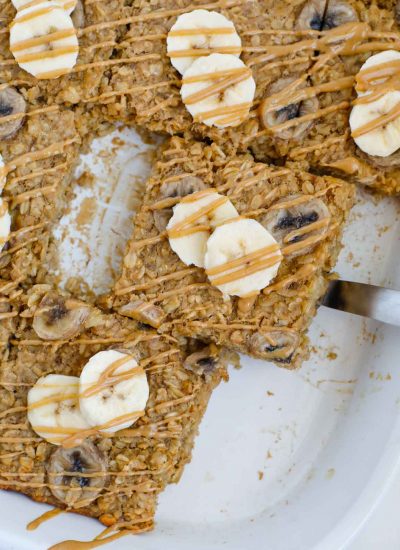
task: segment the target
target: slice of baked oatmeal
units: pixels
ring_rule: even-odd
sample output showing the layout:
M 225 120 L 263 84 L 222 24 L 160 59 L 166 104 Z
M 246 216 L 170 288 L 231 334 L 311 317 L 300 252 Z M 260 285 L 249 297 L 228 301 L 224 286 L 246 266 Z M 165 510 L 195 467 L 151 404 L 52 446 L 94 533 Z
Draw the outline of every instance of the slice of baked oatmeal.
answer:
M 0 104 L 14 112 L 15 119 L 0 124 L 0 133 L 8 128 L 6 135 L 0 138 L 0 154 L 3 161 L 4 186 L 2 197 L 6 202 L 11 219 L 11 231 L 8 239 L 0 254 L 0 270 L 1 286 L 24 284 L 42 279 L 44 275 L 44 259 L 48 248 L 51 226 L 60 216 L 65 203 L 74 168 L 78 158 L 81 139 L 76 127 L 76 120 L 73 112 L 60 107 L 28 102 L 27 90 L 4 87 L 0 91 Z M 25 115 L 18 119 L 18 113 Z
M 19 320 L 3 351 L 0 369 L 0 488 L 21 492 L 38 501 L 97 518 L 107 526 L 114 525 L 115 529 L 148 529 L 152 527 L 158 494 L 170 483 L 178 481 L 184 466 L 190 459 L 194 438 L 212 390 L 226 376 L 226 369 L 216 360 L 216 350 L 208 350 L 208 361 L 199 362 L 196 355 L 185 356 L 174 337 L 157 333 L 126 317 L 103 313 L 99 309 L 58 293 L 48 285 L 36 285 L 17 299 L 20 312 Z M 111 349 L 133 356 L 147 378 L 149 393 L 147 404 L 139 420 L 130 427 L 110 434 L 94 430 L 94 434 L 71 429 L 47 431 L 62 445 L 51 444 L 37 434 L 43 429 L 36 426 L 34 431 L 27 417 L 33 409 L 48 405 L 52 398 L 33 401 L 27 394 L 40 378 L 47 375 L 79 376 L 86 362 L 100 351 Z M 68 407 L 68 400 L 59 400 L 58 414 L 62 414 L 62 407 Z M 79 438 L 66 446 L 66 440 L 73 431 Z M 104 394 L 104 402 L 111 397 Z
M 118 46 L 114 51 L 111 60 L 133 59 L 131 63 L 113 65 L 103 79 L 98 102 L 106 103 L 104 111 L 110 119 L 130 123 L 135 122 L 152 131 L 175 134 L 190 130 L 198 137 L 207 137 L 224 144 L 226 148 L 248 147 L 243 142 L 243 138 L 257 131 L 253 121 L 257 114 L 257 106 L 269 85 L 275 80 L 283 76 L 295 66 L 298 71 L 305 71 L 312 62 L 312 52 L 294 52 L 281 61 L 260 67 L 250 65 L 257 87 L 254 105 L 248 119 L 240 125 L 222 130 L 199 123 L 194 123 L 180 96 L 181 76 L 173 67 L 167 51 L 167 35 L 179 16 L 201 9 L 220 13 L 233 23 L 242 43 L 242 58 L 246 63 L 271 45 L 292 43 L 298 39 L 294 31 L 301 6 L 297 3 L 278 2 L 271 0 L 250 1 L 244 0 L 218 0 L 214 2 L 193 2 L 189 0 L 156 0 L 150 4 L 135 1 L 125 10 L 128 15 L 126 22 L 115 17 L 109 24 L 118 25 L 122 33 Z M 129 23 L 122 29 L 124 22 Z M 225 51 L 216 49 L 208 51 Z
M 225 346 L 234 350 L 273 361 L 288 368 L 297 368 L 308 355 L 307 329 L 315 313 L 319 300 L 323 294 L 341 246 L 340 239 L 344 223 L 354 198 L 354 186 L 341 180 L 263 164 L 255 161 L 248 153 L 229 158 L 216 146 L 174 137 L 162 149 L 149 180 L 141 209 L 135 219 L 133 237 L 127 248 L 122 275 L 116 286 L 114 307 L 120 312 L 156 327 L 159 331 L 190 336 Z M 211 285 L 204 269 L 184 264 L 171 248 L 166 227 L 172 213 L 172 208 L 184 196 L 211 187 L 231 201 L 240 216 L 254 219 L 270 231 L 280 246 L 284 256 L 275 279 L 258 294 L 251 297 L 224 296 L 219 289 Z
M 259 160 L 277 162 L 298 162 L 303 168 L 317 172 L 338 174 L 388 193 L 398 193 L 398 171 L 396 155 L 382 156 L 368 154 L 359 148 L 351 136 L 349 116 L 355 94 L 354 77 L 366 59 L 380 51 L 397 50 L 400 35 L 393 2 L 371 2 L 360 0 L 307 0 L 299 2 L 279 2 L 268 0 L 256 2 L 236 0 L 196 4 L 183 0 L 179 2 L 152 2 L 151 6 L 137 2 L 126 8 L 126 19 L 113 18 L 109 25 L 120 29 L 119 43 L 110 57 L 115 63 L 103 78 L 97 100 L 103 106 L 102 113 L 110 119 L 140 124 L 151 130 L 173 134 L 191 132 L 196 138 L 213 140 L 229 152 L 250 149 Z M 194 121 L 182 101 L 180 93 L 182 77 L 172 64 L 167 49 L 167 35 L 180 16 L 201 8 L 220 13 L 233 23 L 242 43 L 241 58 L 252 73 L 256 86 L 255 96 L 250 112 L 244 121 L 231 127 L 219 128 Z

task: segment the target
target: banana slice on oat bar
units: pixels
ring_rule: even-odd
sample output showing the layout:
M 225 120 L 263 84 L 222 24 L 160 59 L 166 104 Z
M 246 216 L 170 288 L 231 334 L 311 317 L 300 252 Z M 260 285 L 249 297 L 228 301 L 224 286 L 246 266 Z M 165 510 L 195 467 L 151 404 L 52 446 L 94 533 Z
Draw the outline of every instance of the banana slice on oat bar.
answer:
M 47 465 L 47 475 L 49 483 L 49 488 L 53 495 L 60 501 L 64 503 L 70 508 L 76 509 L 86 505 L 95 500 L 106 484 L 107 478 L 107 462 L 105 456 L 93 442 L 89 441 L 85 441 L 81 445 L 71 448 L 66 448 L 60 447 L 53 452 Z
M 370 156 L 388 157 L 400 148 L 400 91 L 390 91 L 383 96 L 376 100 L 365 103 L 356 104 L 352 109 L 349 120 L 353 138 L 359 148 Z
M 358 95 L 361 96 L 371 93 L 370 85 L 378 86 L 384 83 L 389 78 L 399 72 L 400 68 L 400 52 L 393 50 L 385 50 L 369 57 L 361 67 L 356 77 L 356 82 L 355 89 Z M 390 87 L 389 85 L 387 91 L 389 91 Z
M 221 128 L 238 125 L 246 119 L 253 101 L 256 86 L 250 69 L 236 55 L 215 53 L 206 57 L 202 57 L 193 62 L 185 73 L 182 81 L 181 94 L 182 100 L 195 122 L 202 122 L 206 125 Z
M 262 289 L 266 287 L 277 274 L 282 257 L 279 245 L 270 233 L 256 220 L 239 218 L 227 222 L 217 227 L 208 240 L 205 258 L 205 264 L 206 272 L 212 285 L 217 287 L 224 295 L 233 295 L 241 297 L 255 295 Z
M 81 410 L 91 427 L 102 433 L 111 433 L 121 430 L 130 426 L 142 416 L 149 396 L 149 386 L 145 372 L 132 355 L 115 350 L 107 350 L 96 353 L 83 368 L 80 379 L 79 401 Z
M 400 92 L 397 88 L 398 75 L 400 68 L 400 52 L 392 50 L 387 50 L 372 56 L 364 63 L 356 77 L 356 89 L 358 96 L 354 103 L 349 120 L 352 136 L 359 148 L 370 156 L 381 157 L 389 157 L 400 148 Z
M 51 374 L 40 378 L 32 388 L 28 391 L 28 407 L 27 416 L 33 430 L 40 436 L 52 444 L 59 445 L 66 439 L 75 434 L 90 427 L 80 410 L 78 397 L 79 391 L 79 377 Z
M 8 240 L 10 233 L 11 223 L 11 219 L 8 208 L 8 204 L 0 196 L 0 252 Z
M 203 267 L 207 241 L 211 230 L 219 223 L 238 216 L 238 212 L 228 197 L 218 194 L 214 189 L 209 188 L 198 192 L 190 194 L 183 198 L 173 209 L 173 214 L 167 226 L 168 237 L 171 248 L 185 264 Z
M 71 14 L 75 8 L 77 3 L 77 0 L 53 0 L 58 4 L 69 14 Z M 12 3 L 17 10 L 20 10 L 32 4 L 32 0 L 12 0 Z
M 71 18 L 61 6 L 54 1 L 45 1 L 19 10 L 10 26 L 10 49 L 20 67 L 39 79 L 51 79 L 69 73 L 76 63 L 79 48 L 77 35 Z
M 182 75 L 198 57 L 206 56 L 212 53 L 229 53 L 239 56 L 241 52 L 241 40 L 232 22 L 218 12 L 199 9 L 180 15 L 167 36 L 167 51 L 173 65 Z

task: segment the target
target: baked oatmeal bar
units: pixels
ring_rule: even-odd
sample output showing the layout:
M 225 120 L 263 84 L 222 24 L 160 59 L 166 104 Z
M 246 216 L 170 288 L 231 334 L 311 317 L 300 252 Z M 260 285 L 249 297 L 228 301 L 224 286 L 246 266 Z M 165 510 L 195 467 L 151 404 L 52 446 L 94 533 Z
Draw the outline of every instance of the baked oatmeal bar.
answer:
M 101 83 L 98 102 L 104 105 L 102 112 L 108 119 L 140 124 L 153 131 L 174 134 L 188 132 L 199 139 L 212 139 L 228 152 L 251 150 L 259 160 L 279 163 L 298 162 L 303 168 L 321 173 L 337 174 L 390 193 L 399 192 L 396 154 L 383 158 L 366 154 L 354 143 L 349 126 L 349 114 L 354 97 L 354 77 L 366 59 L 378 51 L 398 49 L 399 34 L 393 2 L 369 2 L 358 0 L 307 0 L 303 2 L 278 2 L 270 0 L 251 2 L 237 0 L 196 4 L 183 0 L 179 3 L 159 0 L 148 4 L 137 2 L 126 8 L 126 20 L 115 18 L 107 24 L 121 29 L 120 43 L 109 60 L 137 59 L 134 63 L 112 65 Z M 256 85 L 255 97 L 249 116 L 240 125 L 220 129 L 193 121 L 180 96 L 181 76 L 173 67 L 167 52 L 166 37 L 179 16 L 200 8 L 216 11 L 226 16 L 234 25 L 242 41 L 242 60 L 251 69 Z M 123 22 L 129 24 L 122 30 Z
M 106 314 L 91 306 L 58 293 L 48 285 L 35 285 L 19 299 L 20 315 L 18 323 L 3 352 L 0 370 L 0 488 L 21 492 L 38 501 L 97 518 L 104 524 L 119 529 L 139 530 L 152 528 L 158 494 L 170 483 L 178 481 L 184 466 L 190 459 L 194 438 L 212 390 L 226 375 L 225 367 L 217 363 L 216 350 L 208 348 L 208 361 L 204 350 L 185 357 L 174 337 L 161 335 L 150 329 L 142 329 L 136 321 L 114 314 Z M 32 430 L 27 418 L 27 393 L 40 377 L 51 374 L 79 376 L 83 366 L 95 353 L 108 349 L 115 349 L 133 355 L 145 371 L 150 389 L 150 395 L 143 415 L 132 427 L 110 434 L 98 433 L 79 442 L 73 448 L 50 444 Z
M 147 185 L 142 207 L 136 216 L 133 236 L 127 248 L 122 275 L 116 286 L 114 306 L 116 310 L 155 327 L 162 333 L 171 331 L 175 335 L 185 335 L 220 344 L 236 351 L 273 361 L 288 368 L 297 368 L 308 355 L 307 329 L 316 311 L 318 303 L 326 288 L 330 272 L 334 265 L 341 246 L 340 241 L 343 225 L 354 198 L 354 186 L 338 179 L 318 176 L 296 170 L 269 166 L 255 161 L 248 153 L 228 159 L 218 146 L 174 137 L 162 149 Z M 284 257 L 275 280 L 258 295 L 251 298 L 231 297 L 225 300 L 221 291 L 210 284 L 203 268 L 185 265 L 173 251 L 169 243 L 165 229 L 172 214 L 172 207 L 184 196 L 210 187 L 228 197 L 240 215 L 257 220 L 267 228 L 283 248 Z
M 277 2 L 270 0 L 251 1 L 227 0 L 212 2 L 193 2 L 189 0 L 156 0 L 150 3 L 136 1 L 130 7 L 130 23 L 124 31 L 122 40 L 110 59 L 137 58 L 137 62 L 130 65 L 117 65 L 112 67 L 103 81 L 98 101 L 107 103 L 105 112 L 110 119 L 142 125 L 151 131 L 175 134 L 190 131 L 198 137 L 207 137 L 224 144 L 226 148 L 237 148 L 245 136 L 254 131 L 252 121 L 257 112 L 257 104 L 264 95 L 269 84 L 284 74 L 288 67 L 296 66 L 296 70 L 306 70 L 312 62 L 312 52 L 294 52 L 282 62 L 275 63 L 258 71 L 253 69 L 253 73 L 257 86 L 254 108 L 248 120 L 238 127 L 222 130 L 199 123 L 195 123 L 182 102 L 180 94 L 181 76 L 173 67 L 167 54 L 166 37 L 178 16 L 199 9 L 215 11 L 222 14 L 233 23 L 242 41 L 244 61 L 272 44 L 293 42 L 297 38 L 292 33 L 301 7 L 297 3 Z M 119 20 L 115 19 L 110 25 L 117 24 Z M 289 29 L 289 33 L 280 31 Z

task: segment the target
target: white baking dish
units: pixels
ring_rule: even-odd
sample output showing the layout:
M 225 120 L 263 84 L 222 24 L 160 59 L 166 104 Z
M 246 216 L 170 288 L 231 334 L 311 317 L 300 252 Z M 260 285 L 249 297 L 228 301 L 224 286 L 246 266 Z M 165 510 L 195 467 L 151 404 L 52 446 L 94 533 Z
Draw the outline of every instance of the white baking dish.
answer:
M 192 460 L 178 485 L 169 487 L 161 497 L 155 531 L 137 538 L 125 537 L 108 548 L 152 550 L 234 550 L 266 549 L 271 550 L 337 550 L 346 546 L 383 494 L 398 465 L 400 453 L 400 377 L 397 358 L 399 348 L 400 330 L 353 316 L 321 308 L 310 333 L 314 351 L 310 360 L 298 372 L 289 372 L 264 362 L 243 358 L 243 369 L 231 371 L 231 381 L 216 390 L 202 425 Z M 93 148 L 95 158 L 86 155 L 79 172 L 88 167 L 97 175 L 97 184 L 80 189 L 57 233 L 61 243 L 64 273 L 83 275 L 101 293 L 112 281 L 112 269 L 118 266 L 118 254 L 130 232 L 129 209 L 133 185 L 148 174 L 148 148 L 133 131 L 124 131 L 96 141 Z M 359 202 L 351 215 L 338 268 L 339 273 L 346 278 L 396 287 L 400 285 L 398 256 L 400 252 L 398 206 L 395 200 L 374 200 L 365 193 L 359 193 Z M 26 524 L 49 508 L 16 494 L 0 491 L 0 550 L 41 550 L 64 539 L 91 540 L 102 528 L 96 521 L 71 514 L 58 516 L 33 532 L 26 531 Z M 77 214 L 85 198 L 98 207 L 90 222 L 83 216 L 77 226 Z M 89 241 L 92 245 L 90 258 L 85 247 Z

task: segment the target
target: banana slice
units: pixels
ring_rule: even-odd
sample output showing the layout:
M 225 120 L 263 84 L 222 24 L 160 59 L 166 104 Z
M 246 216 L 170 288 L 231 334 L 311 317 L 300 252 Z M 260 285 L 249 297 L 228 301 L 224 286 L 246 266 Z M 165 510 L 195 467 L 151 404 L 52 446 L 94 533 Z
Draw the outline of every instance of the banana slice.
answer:
M 106 483 L 108 466 L 105 456 L 93 442 L 89 441 L 85 441 L 81 445 L 71 448 L 58 447 L 52 454 L 47 463 L 47 473 L 50 491 L 57 499 L 65 504 L 70 508 L 76 509 L 87 505 L 98 497 Z
M 26 102 L 23 96 L 14 87 L 9 86 L 0 90 L 0 141 L 8 139 L 15 135 L 24 122 L 27 108 Z M 13 118 L 14 114 L 18 117 Z
M 236 55 L 215 53 L 206 57 L 202 57 L 193 62 L 185 73 L 182 81 L 181 94 L 182 100 L 195 122 L 202 122 L 208 126 L 215 126 L 219 128 L 224 128 L 230 126 L 236 126 L 247 118 L 254 96 L 256 87 L 251 70 Z
M 202 9 L 198 9 L 191 12 L 179 16 L 176 22 L 171 29 L 167 37 L 167 51 L 173 65 L 182 75 L 198 57 L 206 56 L 212 53 L 229 53 L 239 56 L 241 52 L 241 40 L 232 22 L 219 13 Z
M 269 232 L 256 220 L 239 218 L 227 222 L 216 229 L 208 240 L 205 258 L 205 264 L 206 272 L 212 285 L 216 286 L 224 295 L 247 296 L 254 295 L 267 286 L 277 274 L 282 257 L 279 245 Z
M 173 209 L 173 214 L 167 226 L 170 246 L 183 262 L 188 265 L 195 265 L 199 267 L 204 267 L 204 258 L 207 242 L 210 232 L 217 224 L 229 219 L 237 217 L 238 213 L 236 209 L 227 197 L 219 194 L 213 189 L 209 188 L 198 192 L 190 194 L 183 198 Z
M 61 6 L 68 14 L 71 14 L 75 8 L 78 0 L 54 0 L 57 4 Z M 17 10 L 20 10 L 27 7 L 38 3 L 38 0 L 12 0 L 12 3 Z
M 56 78 L 69 72 L 76 63 L 79 47 L 76 31 L 71 18 L 61 6 L 54 1 L 45 1 L 40 3 L 31 5 L 17 12 L 16 16 L 10 27 L 10 49 L 21 68 L 39 79 L 47 79 Z
M 0 252 L 8 240 L 10 234 L 11 222 L 11 218 L 8 210 L 8 206 L 6 202 L 0 197 Z
M 114 350 L 109 350 L 96 353 L 83 368 L 80 378 L 80 394 L 79 401 L 82 412 L 92 428 L 105 433 L 112 433 L 128 427 L 138 420 L 143 414 L 149 395 L 149 387 L 146 375 L 143 369 L 131 355 Z
M 369 81 L 368 76 L 373 78 L 373 86 L 378 85 L 384 81 L 388 76 L 388 75 L 385 69 L 390 68 L 390 64 L 395 61 L 394 65 L 397 65 L 397 73 L 400 69 L 400 52 L 393 50 L 385 50 L 368 58 L 365 63 L 361 66 L 360 70 L 356 77 L 356 84 L 355 89 L 359 97 L 372 92 L 367 90 Z M 381 79 L 377 78 L 378 74 L 379 74 L 377 70 L 371 71 L 372 67 L 376 67 L 382 65 L 381 69 L 378 70 L 382 75 Z
M 66 439 L 72 435 L 90 427 L 81 413 L 79 406 L 78 394 L 79 390 L 79 377 L 51 374 L 40 378 L 32 388 L 28 391 L 28 409 L 27 416 L 32 428 L 37 434 L 51 443 L 59 445 Z
M 353 139 L 359 148 L 366 153 L 373 156 L 388 157 L 400 148 L 400 91 L 390 91 L 378 99 L 370 102 L 357 104 L 353 106 L 350 116 L 349 121 Z

